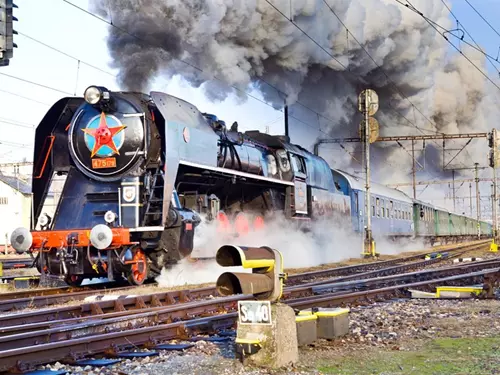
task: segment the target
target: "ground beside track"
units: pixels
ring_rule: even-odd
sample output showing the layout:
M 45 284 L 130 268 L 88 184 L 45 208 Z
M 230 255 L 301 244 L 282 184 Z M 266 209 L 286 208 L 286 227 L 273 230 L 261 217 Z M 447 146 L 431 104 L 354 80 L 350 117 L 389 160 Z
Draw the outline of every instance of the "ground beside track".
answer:
M 500 374 L 500 300 L 398 300 L 351 309 L 350 335 L 333 341 L 320 340 L 313 346 L 300 349 L 300 362 L 297 366 L 276 371 L 244 368 L 234 357 L 234 341 L 218 344 L 202 341 L 183 353 L 162 351 L 159 356 L 136 360 L 126 360 L 110 368 L 66 367 L 56 364 L 49 368 L 65 367 L 72 374 L 99 375 L 124 374 L 137 375 L 188 374 L 239 374 L 243 375 L 264 374 L 339 374 L 343 375 L 360 374 L 400 375 L 461 374 Z M 499 255 L 484 251 L 472 251 L 461 257 L 476 256 L 490 258 Z M 328 267 L 346 265 L 341 261 Z M 409 254 L 398 254 L 399 257 Z
M 201 341 L 183 353 L 162 352 L 160 356 L 136 360 L 126 360 L 119 364 L 108 368 L 73 367 L 56 364 L 45 368 L 66 368 L 71 374 L 100 375 L 122 374 L 130 375 L 203 374 L 210 375 L 239 374 L 243 375 L 264 374 L 321 374 L 358 375 L 378 374 L 382 375 L 481 374 L 500 374 L 500 300 L 399 300 L 351 309 L 350 334 L 346 337 L 331 341 L 321 340 L 314 345 L 300 350 L 300 361 L 297 366 L 274 371 L 243 367 L 234 357 L 233 341 L 220 344 Z

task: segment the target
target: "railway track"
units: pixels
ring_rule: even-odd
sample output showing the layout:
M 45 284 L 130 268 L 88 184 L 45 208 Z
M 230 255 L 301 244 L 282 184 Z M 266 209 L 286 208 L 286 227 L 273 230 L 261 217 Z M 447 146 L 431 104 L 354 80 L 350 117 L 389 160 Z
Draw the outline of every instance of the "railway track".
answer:
M 38 331 L 0 337 L 1 349 L 9 348 L 0 352 L 0 372 L 15 367 L 22 370 L 32 365 L 70 358 L 69 363 L 90 354 L 107 353 L 116 355 L 131 346 L 144 345 L 149 348 L 161 349 L 160 342 L 172 339 L 186 339 L 198 333 L 213 333 L 232 326 L 236 317 L 237 300 L 253 298 L 250 296 L 232 296 L 199 302 L 183 303 L 149 312 L 115 317 L 108 319 L 92 320 L 88 322 Z M 493 277 L 498 278 L 500 274 L 500 266 L 475 272 L 400 285 L 396 285 L 358 292 L 341 294 L 327 293 L 291 299 L 284 302 L 297 309 L 324 306 L 341 306 L 354 303 L 370 303 L 374 301 L 404 296 L 406 288 L 427 288 L 433 285 L 456 285 L 464 282 L 473 283 Z
M 110 289 L 113 293 L 132 290 L 138 287 L 122 287 L 116 288 L 116 284 L 96 284 L 98 291 L 93 288 L 58 288 L 27 290 L 0 294 L 0 312 L 30 308 L 38 308 L 67 303 L 71 301 L 80 301 L 101 293 L 103 289 Z M 286 285 L 297 285 L 306 281 L 345 276 L 342 280 L 355 279 L 357 274 L 369 272 L 373 275 L 383 276 L 402 272 L 440 262 L 449 258 L 437 258 L 414 262 L 429 252 L 406 257 L 357 265 L 333 268 L 290 275 L 286 281 Z M 485 246 L 490 241 L 479 241 L 476 243 L 460 245 L 450 249 L 445 249 L 451 257 L 458 256 L 464 252 Z M 198 298 L 199 294 L 203 297 L 207 295 L 206 288 L 188 291 L 190 298 Z M 215 287 L 209 290 L 212 295 L 216 294 Z M 161 300 L 166 297 L 161 293 L 157 296 Z M 93 310 L 99 311 L 96 305 Z M 120 309 L 120 305 L 114 308 Z M 172 298 L 177 298 L 175 294 Z
M 40 311 L 0 316 L 0 347 L 0 371 L 14 367 L 25 369 L 31 365 L 70 358 L 70 362 L 86 354 L 109 353 L 109 349 L 116 355 L 131 345 L 145 345 L 150 348 L 159 348 L 158 343 L 175 338 L 187 338 L 198 332 L 214 332 L 233 325 L 236 315 L 237 301 L 251 296 L 235 296 L 212 298 L 199 301 L 192 301 L 197 298 L 214 297 L 214 288 L 202 288 L 185 291 L 175 291 L 143 296 L 130 296 L 112 301 L 100 301 L 80 306 L 69 306 L 51 310 L 53 315 Z M 428 288 L 434 285 L 454 285 L 464 283 L 478 283 L 499 278 L 500 270 L 500 258 L 468 264 L 462 264 L 436 269 L 389 276 L 366 278 L 375 275 L 373 270 L 362 274 L 352 275 L 334 280 L 330 279 L 287 287 L 284 291 L 284 302 L 298 309 L 319 306 L 336 306 L 354 303 L 370 303 L 374 299 L 383 299 L 404 296 L 408 288 Z M 384 268 L 394 270 L 394 266 Z
M 172 339 L 187 339 L 198 332 L 211 333 L 233 326 L 236 317 L 237 301 L 254 297 L 241 295 L 225 297 L 218 297 L 214 287 L 188 290 L 171 291 L 146 295 L 108 296 L 108 300 L 101 300 L 76 306 L 68 306 L 10 314 L 0 316 L 0 359 L 0 371 L 11 369 L 24 370 L 37 364 L 65 360 L 70 363 L 84 356 L 106 353 L 116 355 L 131 346 L 143 345 L 160 350 L 159 343 Z M 421 260 L 422 254 L 393 260 L 292 275 L 284 291 L 283 302 L 297 309 L 324 306 L 337 306 L 355 303 L 370 303 L 374 299 L 386 299 L 405 295 L 407 288 L 420 288 L 427 289 L 437 284 L 446 285 L 455 285 L 463 283 L 478 283 L 499 278 L 500 272 L 500 259 L 443 267 L 438 269 L 400 273 L 417 269 L 458 256 L 461 252 L 483 247 L 488 243 L 475 243 L 454 248 L 450 257 Z M 0 301 L 4 308 L 13 303 L 12 308 L 17 308 L 27 302 L 22 299 Z M 43 298 L 56 299 L 64 294 L 26 298 L 37 301 L 30 306 L 42 305 Z M 79 298 L 91 291 L 71 293 Z M 127 293 L 130 287 L 121 289 Z

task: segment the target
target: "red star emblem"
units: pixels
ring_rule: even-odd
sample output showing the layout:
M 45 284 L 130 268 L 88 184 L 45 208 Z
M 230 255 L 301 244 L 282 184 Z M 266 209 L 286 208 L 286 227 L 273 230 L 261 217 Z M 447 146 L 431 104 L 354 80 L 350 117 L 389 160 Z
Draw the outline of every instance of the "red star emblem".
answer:
M 98 128 L 89 129 L 89 128 L 82 129 L 85 133 L 95 138 L 95 143 L 91 155 L 92 158 L 98 152 L 100 148 L 104 146 L 108 146 L 114 153 L 120 155 L 118 150 L 112 138 L 121 131 L 127 127 L 125 126 L 119 126 L 110 128 L 107 124 L 106 119 L 104 112 L 101 112 L 100 120 Z

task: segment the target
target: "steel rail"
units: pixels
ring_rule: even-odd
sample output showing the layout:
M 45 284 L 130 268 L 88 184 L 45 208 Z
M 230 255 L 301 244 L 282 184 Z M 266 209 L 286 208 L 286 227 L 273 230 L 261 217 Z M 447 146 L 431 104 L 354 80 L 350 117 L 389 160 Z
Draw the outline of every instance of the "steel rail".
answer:
M 0 352 L 0 371 L 4 371 L 12 368 L 25 369 L 30 365 L 53 362 L 69 357 L 75 359 L 85 355 L 109 352 L 110 347 L 116 353 L 121 345 L 128 347 L 146 344 L 155 345 L 158 341 L 176 338 L 186 338 L 188 333 L 193 329 L 202 330 L 212 330 L 214 322 L 220 326 L 222 321 L 226 321 L 229 326 L 236 317 L 236 313 L 229 313 L 201 319 L 194 319 L 187 322 L 180 322 L 165 324 L 161 324 L 157 326 L 126 329 L 122 331 L 68 339 L 61 341 L 11 349 Z M 500 276 L 500 267 L 467 274 L 388 287 L 354 293 L 313 296 L 284 302 L 294 308 L 301 309 L 324 306 L 338 306 L 358 302 L 362 300 L 369 302 L 372 297 L 385 298 L 396 295 L 411 287 L 427 287 L 437 284 L 446 284 L 467 281 L 471 279 L 476 282 L 480 279 L 484 280 L 488 277 L 493 277 L 498 280 Z M 239 298 L 249 298 L 246 296 L 231 296 L 233 303 Z
M 81 300 L 98 293 L 94 290 L 75 290 L 71 289 L 69 293 L 63 293 L 64 289 L 58 288 L 52 288 L 33 291 L 26 291 L 0 294 L 0 312 L 9 311 L 15 309 L 42 307 L 74 301 Z M 402 263 L 421 258 L 430 251 L 420 254 L 378 262 L 374 262 L 357 265 L 332 268 L 324 270 L 306 272 L 288 276 L 287 285 L 298 283 L 305 280 L 309 280 L 313 278 L 339 276 L 352 274 L 354 272 L 365 272 L 368 270 L 376 270 L 389 265 Z M 469 247 L 479 246 L 478 242 L 454 247 L 445 251 L 454 252 Z M 128 285 L 128 287 L 114 288 L 113 292 L 135 288 Z M 110 284 L 103 284 L 102 288 L 106 289 Z M 194 289 L 190 291 L 195 294 L 198 290 Z M 432 252 L 440 251 L 434 248 Z M 488 243 L 484 241 L 482 243 Z
M 17 347 L 35 345 L 46 342 L 58 340 L 65 340 L 73 337 L 119 329 L 162 323 L 189 318 L 189 316 L 234 311 L 238 300 L 251 298 L 251 296 L 232 296 L 197 302 L 185 303 L 174 306 L 151 308 L 125 314 L 122 312 L 112 313 L 79 319 L 74 319 L 70 322 L 65 321 L 45 322 L 36 324 L 7 327 L 0 329 L 0 333 L 7 336 L 0 337 L 0 350 L 5 350 Z M 289 288 L 284 293 L 284 301 L 306 296 L 313 296 L 319 293 L 324 293 L 334 288 L 353 287 L 371 288 L 396 282 L 403 283 L 414 282 L 417 277 L 418 281 L 429 280 L 437 277 L 450 276 L 476 269 L 484 268 L 484 264 L 472 264 L 445 268 L 385 277 L 355 281 L 297 288 Z M 493 262 L 488 262 L 486 266 L 500 265 L 500 258 Z
M 320 285 L 327 283 L 334 282 L 339 282 L 351 280 L 356 280 L 364 277 L 371 276 L 384 276 L 391 275 L 410 270 L 415 269 L 444 261 L 450 260 L 462 254 L 461 252 L 459 253 L 449 255 L 451 256 L 430 259 L 407 263 L 403 264 L 399 264 L 391 267 L 380 269 L 370 271 L 352 275 L 342 277 L 332 280 L 328 279 L 324 280 L 320 280 L 315 282 L 310 282 L 306 284 L 307 286 Z M 485 246 L 485 244 L 480 244 L 473 246 L 469 249 L 465 250 L 461 249 L 465 252 L 471 251 Z M 291 289 L 300 288 L 300 286 L 292 286 Z
M 118 312 L 126 310 L 126 307 L 131 308 L 130 313 L 140 310 L 148 309 L 148 305 L 154 307 L 169 305 L 179 302 L 185 302 L 194 299 L 199 299 L 218 295 L 214 287 L 196 289 L 156 293 L 148 295 L 136 296 L 125 296 L 121 298 L 117 296 L 110 296 L 108 300 L 95 301 L 91 303 L 73 306 L 68 306 L 37 311 L 24 312 L 19 314 L 11 314 L 0 316 L 0 324 L 4 327 L 19 325 L 25 325 L 33 323 L 48 321 L 57 321 L 80 318 L 86 315 L 97 316 L 105 312 L 113 311 Z M 412 269 L 444 260 L 449 258 L 436 258 L 428 260 L 377 271 L 373 271 L 368 274 L 375 275 L 381 275 L 393 273 L 400 271 Z M 31 299 L 17 301 L 8 301 L 0 302 L 0 310 L 6 310 L 20 307 L 19 301 L 22 307 L 28 307 Z M 312 293 L 308 287 L 309 286 L 319 285 L 333 281 L 330 279 L 317 282 L 313 282 L 294 288 L 301 288 L 296 293 L 302 292 L 306 294 Z M 366 277 L 366 273 L 349 276 L 335 280 L 337 281 L 344 281 Z M 43 298 L 37 298 L 33 298 L 39 306 L 42 305 Z M 485 246 L 481 244 L 467 245 L 470 247 Z M 54 296 L 49 296 L 53 300 Z M 0 335 L 5 334 L 0 331 Z
M 457 265 L 430 270 L 418 271 L 404 274 L 351 281 L 340 281 L 344 279 L 328 280 L 322 284 L 311 283 L 298 287 L 289 287 L 284 289 L 284 300 L 312 295 L 324 289 L 339 290 L 344 291 L 346 287 L 353 289 L 372 287 L 389 282 L 402 282 L 426 279 L 431 279 L 434 277 L 451 276 L 473 270 L 500 265 L 500 258 L 477 262 L 469 264 L 462 263 Z M 0 337 L 17 333 L 26 332 L 31 332 L 61 326 L 68 326 L 72 324 L 76 324 L 91 320 L 96 321 L 109 319 L 124 316 L 130 316 L 150 312 L 176 311 L 177 308 L 181 309 L 189 305 L 186 304 L 182 305 L 172 305 L 143 308 L 136 310 L 126 310 L 66 319 L 46 321 L 34 323 L 0 327 Z M 199 303 L 203 305 L 206 301 Z
M 0 315 L 0 326 L 16 325 L 75 318 L 87 315 L 96 316 L 108 311 L 114 311 L 118 312 L 126 310 L 130 314 L 134 311 L 144 309 L 148 306 L 157 307 L 187 302 L 196 299 L 212 297 L 216 295 L 215 287 L 208 287 L 189 290 L 178 290 L 142 295 L 121 296 L 109 296 L 110 299 L 96 301 L 79 305 L 57 307 L 43 310 L 36 310 L 19 313 L 15 312 L 3 315 Z
M 476 248 L 476 246 L 483 246 L 490 243 L 490 240 L 483 240 L 458 246 L 452 245 L 445 245 L 451 248 L 439 249 L 431 249 L 428 251 L 424 251 L 418 254 L 410 256 L 383 261 L 367 263 L 359 265 L 355 265 L 308 272 L 297 274 L 289 275 L 287 281 L 287 285 L 294 284 L 306 280 L 327 277 L 349 275 L 353 272 L 363 272 L 378 269 L 385 266 L 394 265 L 415 260 L 420 259 L 426 254 L 437 252 L 454 252 L 466 249 L 470 247 Z
M 0 293 L 0 311 L 2 311 L 1 305 L 2 301 L 19 300 L 19 301 L 24 300 L 28 301 L 36 297 L 45 297 L 55 295 L 66 296 L 84 296 L 84 294 L 76 294 L 82 292 L 86 292 L 89 296 L 103 291 L 104 290 L 109 290 L 111 291 L 132 289 L 138 287 L 130 286 L 116 286 L 121 285 L 114 282 L 110 282 L 106 283 L 92 284 L 91 286 L 75 287 L 64 287 L 46 288 L 30 290 L 17 290 L 12 292 Z M 24 277 L 31 277 L 29 276 L 21 276 Z

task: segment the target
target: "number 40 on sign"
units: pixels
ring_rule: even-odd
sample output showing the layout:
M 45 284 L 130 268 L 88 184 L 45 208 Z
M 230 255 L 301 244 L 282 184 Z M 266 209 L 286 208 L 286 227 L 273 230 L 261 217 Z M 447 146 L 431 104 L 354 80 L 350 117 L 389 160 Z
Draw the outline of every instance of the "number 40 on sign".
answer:
M 238 301 L 238 308 L 239 324 L 247 324 L 270 325 L 271 323 L 271 306 L 270 301 Z

